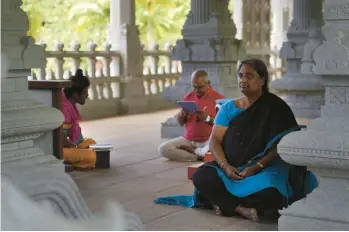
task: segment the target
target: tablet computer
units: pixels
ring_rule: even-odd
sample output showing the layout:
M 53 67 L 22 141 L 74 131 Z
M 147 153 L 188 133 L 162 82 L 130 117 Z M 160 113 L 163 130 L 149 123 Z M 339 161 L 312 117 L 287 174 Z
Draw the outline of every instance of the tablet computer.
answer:
M 195 112 L 200 110 L 199 106 L 193 101 L 177 101 L 177 104 L 184 110 L 182 111 L 189 112 Z

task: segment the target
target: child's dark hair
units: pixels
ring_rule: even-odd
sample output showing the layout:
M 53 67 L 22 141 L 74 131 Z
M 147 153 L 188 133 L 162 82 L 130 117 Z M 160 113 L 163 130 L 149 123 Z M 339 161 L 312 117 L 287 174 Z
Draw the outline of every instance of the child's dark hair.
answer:
M 266 65 L 262 60 L 256 59 L 250 59 L 246 60 L 242 60 L 238 68 L 238 72 L 240 71 L 241 67 L 245 64 L 251 65 L 253 69 L 257 72 L 259 76 L 265 80 L 265 82 L 263 86 L 262 87 L 262 92 L 264 93 L 268 93 L 269 91 L 269 76 L 268 69 Z
M 89 78 L 83 75 L 83 71 L 81 69 L 77 69 L 75 75 L 70 77 L 69 79 L 72 83 L 72 87 L 66 88 L 65 87 L 64 91 L 66 98 L 68 98 L 72 97 L 74 93 L 78 93 L 80 95 L 83 91 L 85 88 L 90 86 L 90 83 Z

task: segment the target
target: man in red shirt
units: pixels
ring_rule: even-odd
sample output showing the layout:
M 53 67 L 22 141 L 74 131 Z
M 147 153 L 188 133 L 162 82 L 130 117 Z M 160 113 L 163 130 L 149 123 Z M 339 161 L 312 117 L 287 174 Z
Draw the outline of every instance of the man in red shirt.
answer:
M 175 115 L 175 117 L 180 125 L 185 127 L 185 136 L 176 138 L 165 142 L 159 146 L 159 153 L 170 160 L 181 161 L 195 161 L 204 157 L 204 156 L 209 150 L 209 145 L 208 141 L 211 134 L 214 119 L 216 115 L 216 100 L 224 98 L 221 94 L 216 91 L 211 87 L 207 72 L 202 70 L 197 70 L 192 75 L 191 79 L 193 90 L 184 97 L 183 101 L 195 101 L 201 110 L 194 113 L 187 113 L 182 110 Z

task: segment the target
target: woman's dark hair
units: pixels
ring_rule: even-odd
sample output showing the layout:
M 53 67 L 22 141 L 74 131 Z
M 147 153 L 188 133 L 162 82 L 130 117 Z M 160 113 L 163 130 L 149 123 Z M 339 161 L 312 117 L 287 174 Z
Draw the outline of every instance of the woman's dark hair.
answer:
M 241 67 L 245 64 L 251 65 L 253 69 L 257 72 L 259 76 L 265 80 L 264 84 L 262 87 L 262 92 L 264 93 L 268 93 L 269 91 L 269 76 L 268 69 L 266 65 L 262 60 L 256 59 L 250 59 L 246 60 L 242 60 L 238 68 L 238 72 L 240 71 Z
M 64 91 L 66 98 L 68 98 L 72 97 L 74 93 L 78 93 L 80 95 L 83 91 L 86 88 L 90 86 L 90 83 L 89 78 L 83 75 L 83 71 L 81 69 L 77 69 L 75 75 L 70 77 L 69 79 L 72 83 L 72 86 L 68 88 L 65 88 Z

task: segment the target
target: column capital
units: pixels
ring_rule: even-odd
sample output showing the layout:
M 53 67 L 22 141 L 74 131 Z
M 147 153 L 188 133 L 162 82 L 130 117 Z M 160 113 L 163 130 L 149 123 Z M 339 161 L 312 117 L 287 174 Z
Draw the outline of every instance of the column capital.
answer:
M 275 90 L 291 107 L 298 119 L 312 119 L 320 116 L 320 108 L 324 101 L 324 87 L 322 86 L 320 77 L 310 71 L 313 63 L 312 55 L 315 49 L 322 41 L 322 34 L 320 31 L 321 25 L 323 25 L 322 14 L 322 1 L 314 0 L 293 0 L 293 19 L 287 33 L 288 40 L 284 42 L 280 52 L 280 57 L 286 59 L 287 63 L 287 70 L 282 79 L 277 79 L 271 82 L 271 88 Z

